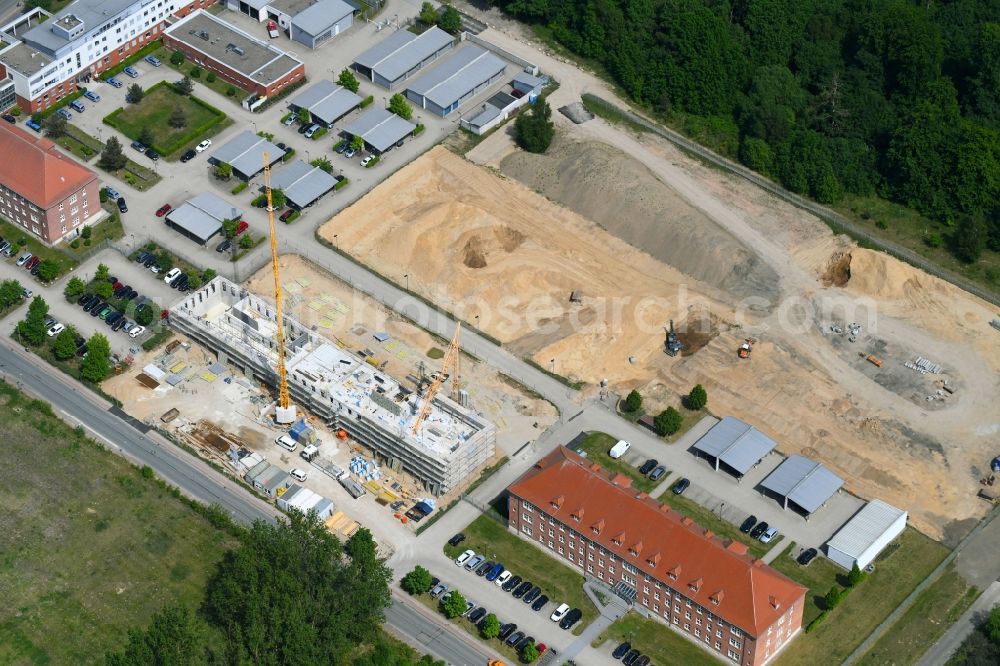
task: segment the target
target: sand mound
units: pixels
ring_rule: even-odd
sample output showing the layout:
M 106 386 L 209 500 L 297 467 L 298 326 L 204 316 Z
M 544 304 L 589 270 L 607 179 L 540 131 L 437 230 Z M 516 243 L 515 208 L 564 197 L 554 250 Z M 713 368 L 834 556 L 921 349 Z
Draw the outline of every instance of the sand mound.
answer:
M 826 269 L 821 276 L 821 281 L 824 286 L 836 286 L 840 287 L 846 285 L 851 277 L 851 265 L 852 255 L 848 252 L 838 252 L 831 257 Z

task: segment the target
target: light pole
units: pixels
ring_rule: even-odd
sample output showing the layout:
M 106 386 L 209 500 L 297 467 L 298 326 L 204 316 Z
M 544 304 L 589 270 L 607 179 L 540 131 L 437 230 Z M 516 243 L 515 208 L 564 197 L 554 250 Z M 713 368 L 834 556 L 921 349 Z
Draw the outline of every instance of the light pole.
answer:
M 406 281 L 406 291 L 409 291 L 408 280 L 409 276 L 408 274 L 404 274 L 404 278 Z
M 305 151 L 305 152 L 307 156 L 307 161 L 311 161 L 310 156 L 310 152 L 307 148 Z
M 132 234 L 130 233 L 129 235 L 131 239 L 132 243 L 132 251 L 134 252 L 136 248 L 135 245 L 135 241 L 134 234 Z
M 257 129 L 255 121 L 252 120 L 251 122 L 255 134 L 257 133 Z

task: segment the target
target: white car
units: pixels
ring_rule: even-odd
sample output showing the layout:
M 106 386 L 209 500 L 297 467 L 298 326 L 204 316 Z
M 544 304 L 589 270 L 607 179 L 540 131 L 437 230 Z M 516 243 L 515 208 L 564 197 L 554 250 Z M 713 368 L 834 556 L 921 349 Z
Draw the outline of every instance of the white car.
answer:
M 197 145 L 195 149 L 197 153 L 203 152 L 209 148 L 212 144 L 212 142 L 210 139 L 206 139 Z
M 570 609 L 569 605 L 565 603 L 561 603 L 555 610 L 550 617 L 551 621 L 557 622 L 561 621 L 568 613 Z
M 175 267 L 168 271 L 164 278 L 164 282 L 168 284 L 176 278 L 182 273 L 181 269 Z
M 305 482 L 307 478 L 307 473 L 301 469 L 295 468 L 289 472 L 291 477 L 300 482 Z
M 61 323 L 55 323 L 52 327 L 48 329 L 47 334 L 49 337 L 53 337 L 57 335 L 61 332 L 67 328 Z
M 513 575 L 511 571 L 505 570 L 498 576 L 494 582 L 499 587 L 506 583 Z
M 131 338 L 136 338 L 140 335 L 146 330 L 144 326 L 138 325 L 130 329 L 128 333 Z
M 778 535 L 778 531 L 775 527 L 771 527 L 765 531 L 758 539 L 763 543 L 768 543 L 774 539 Z
M 297 447 L 297 442 L 288 435 L 284 434 L 275 439 L 276 444 L 290 452 L 294 452 Z
M 467 561 L 475 555 L 475 551 L 471 550 L 466 550 L 455 560 L 455 564 L 460 566 L 464 565 Z
M 374 159 L 374 155 L 366 155 L 361 161 L 360 163 L 362 167 L 367 167 L 370 162 Z

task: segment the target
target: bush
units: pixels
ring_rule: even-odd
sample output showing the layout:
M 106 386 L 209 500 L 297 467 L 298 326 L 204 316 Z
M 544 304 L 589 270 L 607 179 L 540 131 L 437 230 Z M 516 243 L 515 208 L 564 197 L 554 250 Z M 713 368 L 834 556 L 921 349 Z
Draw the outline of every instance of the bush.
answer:
M 703 409 L 707 404 L 707 393 L 703 387 L 698 383 L 684 399 L 684 404 L 689 410 L 696 411 Z
M 412 133 L 414 137 L 418 136 L 419 135 L 425 130 L 425 126 L 423 124 L 419 123 L 418 123 Z
M 380 162 L 380 157 L 378 156 L 373 156 L 373 157 L 365 166 L 365 168 L 371 168 L 373 167 Z
M 199 79 L 203 71 L 198 67 L 193 67 L 189 72 L 190 78 L 195 79 Z
M 293 222 L 299 218 L 301 214 L 299 210 L 293 210 L 291 214 L 285 219 L 285 224 L 289 224 Z
M 805 632 L 808 633 L 815 629 L 825 618 L 829 612 L 824 610 L 806 626 Z
M 147 465 L 143 465 L 141 469 L 141 476 L 145 479 L 153 479 L 155 476 L 155 472 L 151 467 Z
M 623 410 L 629 413 L 635 413 L 641 408 L 643 400 L 641 395 L 637 390 L 633 389 L 626 397 L 623 404 Z
M 923 241 L 928 247 L 935 248 L 939 248 L 944 244 L 943 237 L 938 233 L 925 233 L 923 237 Z
M 850 588 L 854 588 L 866 579 L 866 575 L 863 571 L 862 572 L 855 561 L 855 563 L 848 575 L 848 584 Z
M 93 229 L 89 226 L 84 226 L 81 230 L 80 234 L 83 239 L 88 239 L 92 237 Z
M 241 182 L 232 188 L 231 193 L 234 194 L 238 194 L 247 189 L 248 185 L 248 182 Z
M 288 148 L 285 154 L 282 158 L 282 162 L 287 162 L 291 160 L 294 156 L 295 152 L 294 148 Z
M 210 83 L 214 83 L 216 80 L 216 76 L 214 73 L 210 72 L 206 75 L 206 82 Z
M 174 51 L 170 57 L 170 61 L 174 66 L 179 67 L 184 63 L 185 59 L 185 54 L 180 51 Z
M 232 166 L 229 164 L 224 162 L 220 162 L 215 166 L 214 173 L 215 177 L 220 180 L 229 180 L 232 175 Z
M 109 198 L 106 187 L 99 190 L 99 200 L 102 204 L 107 202 Z
M 374 102 L 374 96 L 370 95 L 365 98 L 361 101 L 360 108 L 364 108 L 368 106 Z
M 230 85 L 226 90 L 226 96 L 229 97 L 233 97 L 237 94 L 237 90 L 234 86 Z
M 824 596 L 824 603 L 827 610 L 832 610 L 841 602 L 844 596 L 843 592 L 839 586 L 835 585 L 830 588 L 830 589 Z
M 337 182 L 335 186 L 334 187 L 334 191 L 339 190 L 348 185 L 349 179 L 345 177 L 343 180 Z
M 312 136 L 312 140 L 317 140 L 323 136 L 327 134 L 328 130 L 323 127 L 321 127 L 315 131 Z
M 80 248 L 80 240 L 78 239 L 74 239 L 70 244 L 71 248 L 76 249 Z
M 658 434 L 662 436 L 674 435 L 680 428 L 683 422 L 683 418 L 679 411 L 671 406 L 661 412 L 654 419 L 654 426 Z
M 432 578 L 430 572 L 424 567 L 418 565 L 401 579 L 401 585 L 402 589 L 411 595 L 421 594 L 429 590 Z

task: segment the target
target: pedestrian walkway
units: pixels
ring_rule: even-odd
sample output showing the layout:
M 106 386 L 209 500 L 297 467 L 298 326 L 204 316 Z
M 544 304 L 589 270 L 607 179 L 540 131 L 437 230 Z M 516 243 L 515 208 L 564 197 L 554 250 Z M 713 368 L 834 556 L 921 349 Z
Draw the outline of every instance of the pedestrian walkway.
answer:
M 928 651 L 917 664 L 917 666 L 939 666 L 946 663 L 975 628 L 983 622 L 992 608 L 1000 602 L 1000 582 L 994 581 L 957 621 Z
M 592 643 L 605 629 L 627 613 L 632 606 L 606 588 L 589 581 L 583 584 L 586 593 L 600 611 L 600 616 L 594 621 L 561 653 L 553 660 L 549 662 L 551 666 L 558 666 L 573 659 Z

